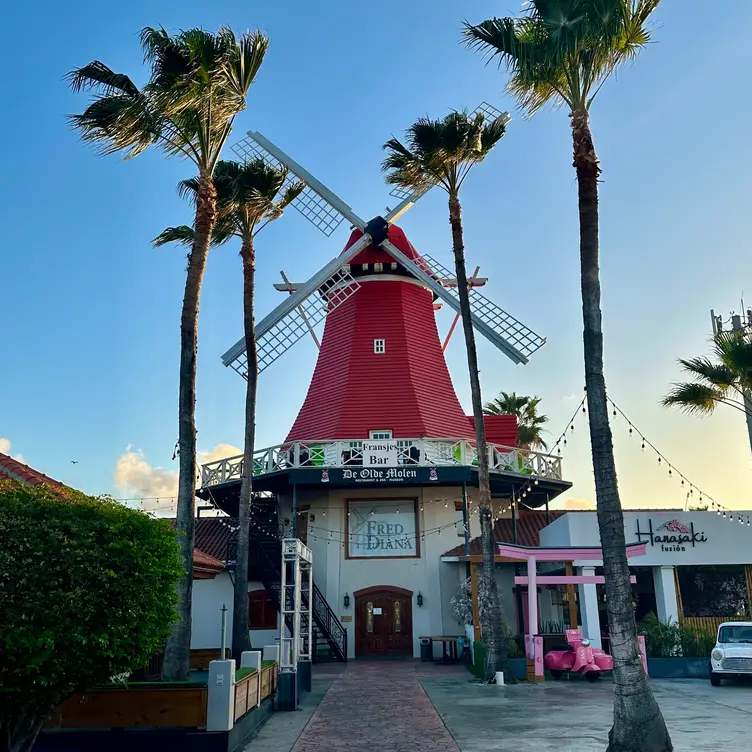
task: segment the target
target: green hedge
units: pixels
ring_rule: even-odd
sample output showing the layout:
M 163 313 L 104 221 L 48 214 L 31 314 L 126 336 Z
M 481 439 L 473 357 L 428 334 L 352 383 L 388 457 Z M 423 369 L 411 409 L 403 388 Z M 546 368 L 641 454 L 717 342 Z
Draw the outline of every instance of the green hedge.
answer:
M 708 658 L 716 642 L 716 636 L 693 628 L 686 627 L 669 619 L 667 623 L 661 622 L 655 614 L 649 613 L 643 621 L 637 623 L 638 633 L 645 636 L 647 656 L 651 658 L 664 658 L 680 656 L 688 658 Z
M 471 673 L 477 678 L 484 678 L 485 666 L 487 651 L 487 647 L 485 643 L 481 641 L 473 641 L 473 653 L 474 659 L 473 664 L 469 666 Z M 512 659 L 524 657 L 519 647 L 515 641 L 511 637 L 508 641 L 508 657 Z

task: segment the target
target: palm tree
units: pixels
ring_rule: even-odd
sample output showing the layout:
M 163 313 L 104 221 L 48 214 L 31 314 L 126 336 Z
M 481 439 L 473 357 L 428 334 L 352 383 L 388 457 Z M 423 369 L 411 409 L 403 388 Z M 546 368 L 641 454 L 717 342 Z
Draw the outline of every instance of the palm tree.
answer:
M 493 401 L 487 402 L 484 406 L 484 413 L 491 415 L 515 415 L 517 419 L 517 446 L 527 449 L 547 449 L 547 445 L 542 436 L 544 424 L 548 422 L 548 417 L 544 415 L 539 415 L 537 409 L 541 400 L 539 397 L 519 396 L 514 392 L 508 393 L 502 391 Z
M 675 406 L 690 414 L 711 415 L 719 405 L 726 405 L 744 413 L 746 416 L 750 440 L 752 446 L 752 333 L 748 330 L 719 331 L 713 338 L 714 361 L 706 357 L 679 360 L 680 365 L 694 381 L 673 384 L 671 391 L 662 401 L 663 406 Z
M 197 167 L 199 184 L 194 225 L 195 231 L 188 257 L 186 281 L 182 306 L 178 412 L 179 482 L 176 524 L 186 573 L 178 585 L 178 617 L 165 649 L 163 676 L 170 681 L 189 679 L 192 593 L 192 555 L 194 539 L 194 497 L 196 470 L 195 392 L 199 299 L 210 241 L 216 220 L 216 194 L 212 176 L 237 114 L 244 109 L 246 95 L 257 74 L 268 47 L 268 39 L 258 31 L 237 36 L 224 26 L 215 34 L 194 28 L 171 36 L 164 29 L 145 28 L 141 34 L 141 44 L 151 73 L 145 86 L 140 90 L 127 75 L 115 72 L 98 60 L 68 74 L 73 91 L 94 90 L 97 96 L 83 113 L 69 118 L 84 142 L 96 144 L 102 154 L 121 152 L 128 159 L 154 145 L 167 155 L 187 158 Z
M 247 357 L 247 377 L 243 473 L 239 500 L 238 523 L 238 537 L 234 586 L 234 601 L 232 639 L 232 653 L 238 660 L 243 651 L 251 648 L 248 631 L 248 565 L 255 429 L 256 396 L 258 371 L 254 324 L 255 256 L 254 238 L 268 224 L 282 216 L 284 209 L 303 191 L 304 185 L 298 182 L 287 183 L 288 170 L 268 165 L 260 158 L 244 164 L 222 160 L 216 166 L 214 180 L 218 196 L 218 219 L 213 232 L 212 245 L 220 245 L 235 237 L 240 238 L 244 288 L 244 329 Z M 172 241 L 187 245 L 193 242 L 195 234 L 193 228 L 186 226 L 166 228 L 153 242 L 156 247 Z M 179 190 L 181 195 L 191 198 L 196 204 L 200 190 L 200 178 L 193 178 L 180 183 Z
M 493 18 L 477 25 L 465 24 L 464 35 L 468 45 L 497 58 L 510 72 L 509 92 L 516 97 L 522 109 L 530 115 L 548 103 L 566 106 L 570 115 L 579 198 L 581 283 L 584 330 L 584 354 L 588 411 L 600 533 L 602 543 L 610 636 L 615 665 L 615 712 L 609 747 L 610 752 L 671 750 L 671 743 L 664 721 L 644 673 L 638 648 L 625 543 L 624 523 L 617 483 L 603 369 L 603 341 L 599 271 L 598 179 L 601 172 L 590 129 L 590 106 L 606 80 L 622 64 L 632 60 L 651 38 L 646 23 L 661 0 L 530 0 L 525 15 L 518 18 Z
M 487 123 L 482 113 L 472 117 L 465 112 L 454 111 L 441 120 L 419 119 L 407 130 L 407 146 L 394 137 L 383 145 L 388 154 L 383 164 L 387 182 L 410 190 L 435 184 L 441 186 L 448 194 L 449 220 L 451 226 L 457 283 L 469 370 L 478 460 L 479 488 L 479 503 L 483 552 L 482 576 L 485 581 L 491 625 L 488 646 L 487 669 L 493 677 L 495 671 L 504 669 L 507 658 L 507 647 L 500 601 L 494 577 L 495 551 L 492 529 L 492 512 L 487 447 L 475 340 L 470 314 L 469 292 L 465 263 L 463 233 L 459 192 L 471 168 L 481 162 L 504 135 L 506 117 L 500 117 Z

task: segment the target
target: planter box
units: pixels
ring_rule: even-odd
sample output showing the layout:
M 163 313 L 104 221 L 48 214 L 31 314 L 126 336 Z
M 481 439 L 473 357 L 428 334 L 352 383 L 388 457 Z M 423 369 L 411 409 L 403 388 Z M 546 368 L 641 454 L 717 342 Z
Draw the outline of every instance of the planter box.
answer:
M 171 728 L 180 727 L 198 728 L 206 726 L 207 698 L 207 686 L 200 684 L 182 683 L 168 684 L 155 683 L 103 687 L 75 694 L 59 706 L 45 725 L 47 729 L 130 728 Z
M 651 677 L 656 678 L 700 678 L 705 679 L 709 678 L 709 658 L 696 658 L 673 657 L 669 658 L 648 658 L 648 672 Z

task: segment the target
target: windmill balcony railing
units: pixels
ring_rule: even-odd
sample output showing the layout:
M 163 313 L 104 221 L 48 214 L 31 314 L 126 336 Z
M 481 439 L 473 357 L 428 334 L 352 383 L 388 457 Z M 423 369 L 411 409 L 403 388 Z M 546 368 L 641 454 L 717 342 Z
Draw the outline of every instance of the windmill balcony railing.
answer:
M 254 477 L 296 468 L 326 469 L 363 466 L 363 439 L 351 440 L 291 442 L 254 451 Z M 398 446 L 397 461 L 399 466 L 477 466 L 477 453 L 473 442 L 462 439 L 422 439 L 395 439 Z M 488 443 L 489 471 L 563 480 L 560 457 L 520 448 Z M 243 472 L 243 455 L 238 455 L 202 465 L 202 487 L 206 488 L 241 479 Z

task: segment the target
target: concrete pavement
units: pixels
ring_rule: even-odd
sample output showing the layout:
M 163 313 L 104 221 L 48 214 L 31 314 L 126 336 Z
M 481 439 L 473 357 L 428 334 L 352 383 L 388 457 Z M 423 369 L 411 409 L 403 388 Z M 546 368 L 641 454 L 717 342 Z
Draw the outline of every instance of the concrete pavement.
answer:
M 463 666 L 446 667 L 414 662 L 355 662 L 344 665 L 322 665 L 314 667 L 313 692 L 303 696 L 301 709 L 294 713 L 276 713 L 247 746 L 246 752 L 336 752 L 340 750 L 394 752 L 604 752 L 612 717 L 612 684 L 606 680 L 591 684 L 577 679 L 500 687 L 473 683 Z M 652 680 L 652 686 L 668 724 L 676 752 L 746 752 L 752 748 L 752 685 L 733 684 L 715 688 L 703 680 Z

